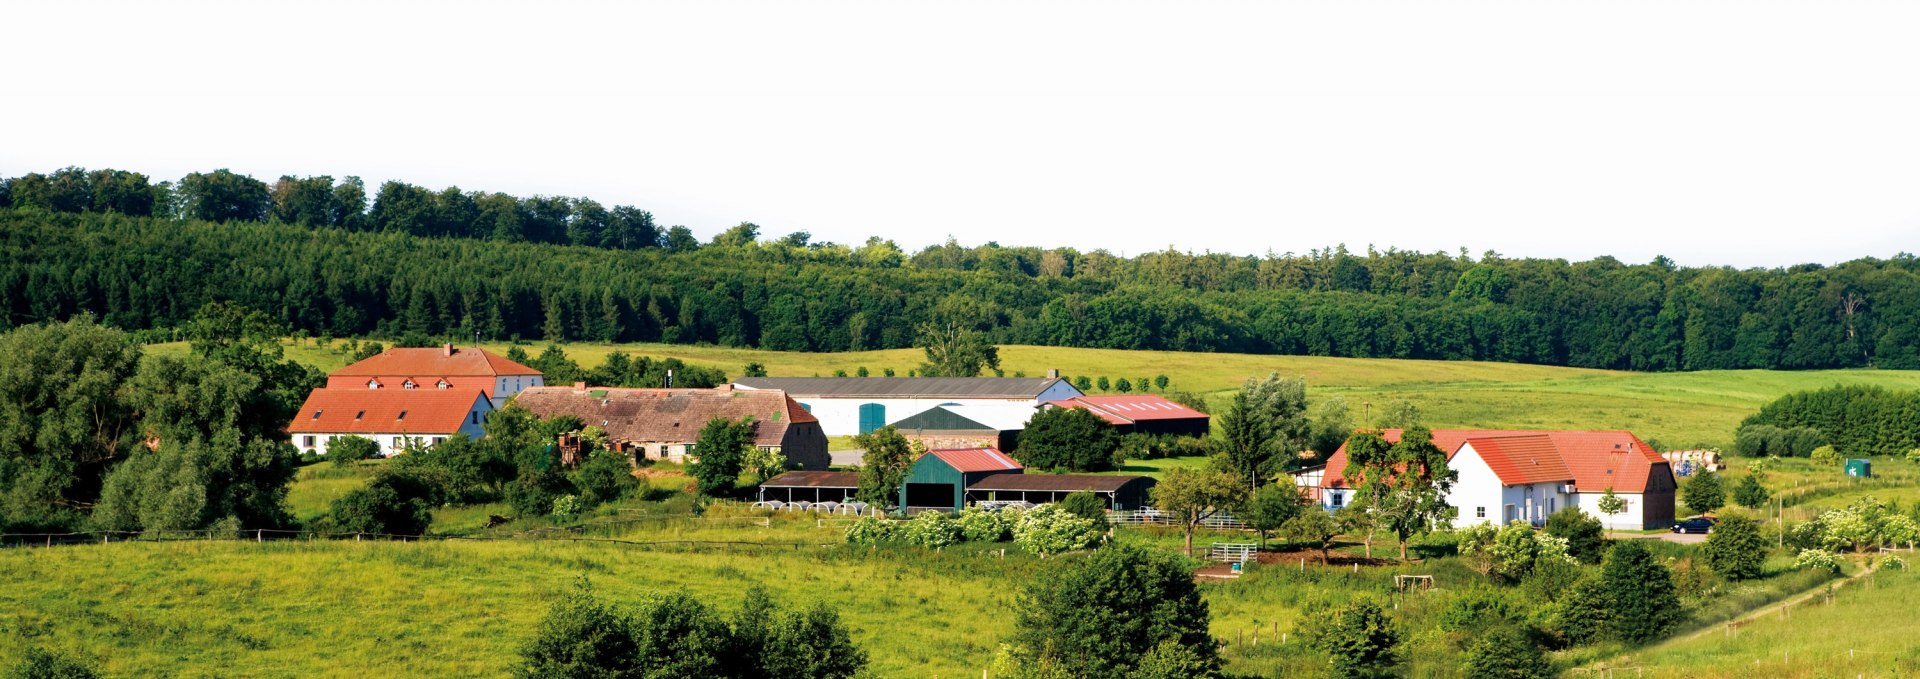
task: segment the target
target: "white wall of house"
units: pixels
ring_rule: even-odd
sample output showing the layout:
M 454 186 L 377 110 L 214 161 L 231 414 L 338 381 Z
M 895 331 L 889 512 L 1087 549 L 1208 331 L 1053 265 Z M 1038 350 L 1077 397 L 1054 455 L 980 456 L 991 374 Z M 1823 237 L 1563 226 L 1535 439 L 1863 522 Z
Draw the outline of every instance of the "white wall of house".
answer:
M 627 451 L 636 461 L 643 460 L 667 461 L 677 463 L 686 463 L 697 460 L 697 450 L 695 444 L 691 442 L 665 443 L 654 442 L 648 443 L 635 443 L 629 442 Z M 756 446 L 761 450 L 781 451 L 781 446 Z
M 1464 444 L 1449 462 L 1449 467 L 1459 474 L 1445 501 L 1457 510 L 1453 523 L 1456 528 L 1480 523 L 1505 524 L 1514 521 L 1542 524 L 1551 513 L 1571 504 L 1571 496 L 1565 492 L 1565 481 L 1507 485 L 1491 469 L 1471 444 Z
M 1589 515 L 1600 520 L 1606 529 L 1641 530 L 1645 528 L 1643 495 L 1639 493 L 1629 493 L 1615 492 L 1616 496 L 1625 502 L 1625 508 L 1622 512 L 1610 516 L 1601 512 L 1598 506 L 1599 500 L 1604 496 L 1604 492 L 1583 492 L 1576 494 L 1578 506 Z
M 514 375 L 510 376 L 497 376 L 492 399 L 496 407 L 504 405 L 504 403 L 525 388 L 544 386 L 543 377 L 536 375 Z
M 407 449 L 409 437 L 423 446 L 435 444 L 457 433 L 476 439 L 484 437 L 484 431 L 480 423 L 484 420 L 484 414 L 492 409 L 483 399 L 476 399 L 476 407 L 469 411 L 461 426 L 455 432 L 390 432 L 370 433 L 366 432 L 352 433 L 343 432 L 331 433 L 295 433 L 289 439 L 300 452 L 314 452 L 324 457 L 330 442 L 336 437 L 357 436 L 374 440 L 379 446 L 379 454 L 383 457 L 390 457 Z

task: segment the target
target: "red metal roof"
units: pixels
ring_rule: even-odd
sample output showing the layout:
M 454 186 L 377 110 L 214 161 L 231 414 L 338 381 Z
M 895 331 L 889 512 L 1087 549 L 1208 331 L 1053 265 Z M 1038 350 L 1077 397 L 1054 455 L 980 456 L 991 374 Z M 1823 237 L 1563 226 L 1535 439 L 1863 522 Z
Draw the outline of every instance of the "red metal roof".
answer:
M 1545 436 L 1549 441 L 1580 492 L 1601 492 L 1609 488 L 1621 492 L 1644 493 L 1650 477 L 1656 473 L 1671 475 L 1671 466 L 1654 449 L 1628 431 L 1587 431 L 1459 430 L 1437 429 L 1432 431 L 1434 443 L 1452 458 L 1461 445 L 1473 439 L 1502 439 L 1512 437 Z M 1347 487 L 1343 472 L 1347 463 L 1345 443 L 1329 459 L 1320 485 L 1325 488 Z M 1381 432 L 1389 442 L 1398 443 L 1401 433 L 1398 428 Z M 1504 450 L 1507 444 L 1503 441 L 1492 444 Z M 1524 483 L 1524 481 L 1508 481 L 1502 476 L 1503 483 Z
M 330 376 L 407 377 L 429 376 L 444 377 L 460 376 L 541 375 L 539 371 L 479 348 L 451 348 L 443 346 L 428 348 L 394 348 L 334 371 Z
M 1102 396 L 1077 396 L 1069 399 L 1049 401 L 1048 405 L 1066 408 L 1085 408 L 1113 424 L 1130 424 L 1134 422 L 1156 420 L 1207 419 L 1209 415 L 1156 395 L 1106 395 Z
M 449 390 L 359 389 L 314 389 L 286 430 L 290 433 L 420 434 L 450 435 L 469 422 L 468 414 L 476 408 L 491 410 L 491 406 L 484 393 L 476 389 Z
M 932 450 L 927 453 L 941 460 L 954 469 L 963 473 L 993 471 L 1024 470 L 1022 465 L 1004 453 L 994 448 L 973 448 L 969 449 L 950 449 Z

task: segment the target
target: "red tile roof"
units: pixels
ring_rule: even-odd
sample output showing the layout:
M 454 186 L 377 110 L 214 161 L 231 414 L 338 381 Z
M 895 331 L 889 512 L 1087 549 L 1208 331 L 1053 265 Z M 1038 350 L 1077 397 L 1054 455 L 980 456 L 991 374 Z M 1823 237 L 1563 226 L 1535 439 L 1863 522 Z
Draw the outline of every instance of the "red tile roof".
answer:
M 954 469 L 963 473 L 993 471 L 1024 470 L 1023 466 L 1004 453 L 993 448 L 973 448 L 969 449 L 950 449 L 932 450 L 927 453 L 941 460 Z
M 1473 448 L 1504 485 L 1516 485 L 1536 483 L 1573 481 L 1574 476 L 1563 461 L 1561 454 L 1550 436 L 1544 433 L 1518 436 L 1480 437 L 1468 439 L 1465 444 Z
M 703 427 L 714 418 L 738 420 L 744 417 L 754 418 L 755 445 L 782 446 L 789 425 L 819 421 L 784 392 L 776 390 L 693 389 L 532 387 L 520 391 L 512 402 L 542 417 L 569 415 L 580 418 L 586 425 L 603 427 L 611 439 L 639 443 L 678 443 L 695 441 Z
M 1048 405 L 1066 408 L 1085 408 L 1114 424 L 1129 424 L 1140 421 L 1188 419 L 1208 419 L 1209 415 L 1156 395 L 1107 395 L 1103 396 L 1079 396 L 1068 399 L 1049 401 Z
M 469 422 L 468 414 L 477 407 L 483 411 L 492 409 L 484 393 L 476 389 L 449 390 L 357 389 L 322 388 L 313 390 L 287 429 L 289 433 L 418 434 L 452 435 Z
M 1545 436 L 1550 441 L 1580 492 L 1601 492 L 1608 488 L 1621 492 L 1644 493 L 1650 477 L 1656 473 L 1671 476 L 1671 466 L 1654 449 L 1628 431 L 1580 431 L 1460 430 L 1437 429 L 1432 431 L 1434 443 L 1451 457 L 1470 439 L 1501 439 L 1512 437 Z M 1321 488 L 1347 487 L 1343 472 L 1347 463 L 1345 444 L 1328 459 Z M 1400 429 L 1389 429 L 1382 432 L 1388 442 L 1399 442 Z M 1493 443 L 1505 454 L 1506 442 Z
M 431 376 L 442 377 L 461 376 L 540 375 L 540 371 L 478 348 L 450 348 L 444 347 L 426 348 L 394 348 L 334 371 L 331 376 L 403 377 Z

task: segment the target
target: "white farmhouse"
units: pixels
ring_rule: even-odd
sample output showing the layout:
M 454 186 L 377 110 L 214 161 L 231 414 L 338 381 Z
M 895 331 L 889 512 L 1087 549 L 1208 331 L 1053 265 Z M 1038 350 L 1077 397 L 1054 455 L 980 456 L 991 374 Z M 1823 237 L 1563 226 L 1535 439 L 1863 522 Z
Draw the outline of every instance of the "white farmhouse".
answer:
M 1518 520 L 1540 526 L 1553 511 L 1575 505 L 1611 529 L 1658 529 L 1673 524 L 1676 483 L 1669 464 L 1660 454 L 1628 431 L 1432 430 L 1434 443 L 1449 454 L 1449 467 L 1459 475 L 1446 500 L 1458 512 L 1452 523 L 1457 527 L 1483 522 L 1501 524 Z M 1344 444 L 1312 478 L 1302 477 L 1299 482 L 1329 511 L 1351 503 L 1355 489 L 1345 480 L 1346 452 Z M 1599 511 L 1598 502 L 1609 489 L 1626 503 L 1623 512 L 1611 515 Z M 1392 429 L 1381 432 L 1389 442 L 1398 442 L 1402 430 Z
M 740 390 L 770 389 L 783 391 L 819 420 L 827 436 L 855 435 L 871 431 L 940 406 L 1016 406 L 1037 407 L 1044 402 L 1070 399 L 1084 394 L 1058 375 L 1042 378 L 940 377 L 794 378 L 741 378 L 732 384 Z
M 374 439 L 383 457 L 404 451 L 409 445 L 434 445 L 458 433 L 479 439 L 483 434 L 481 424 L 486 413 L 495 409 L 485 390 L 476 389 L 342 389 L 324 388 L 313 390 L 287 429 L 295 446 L 303 453 L 310 452 L 324 455 L 333 438 L 350 435 Z

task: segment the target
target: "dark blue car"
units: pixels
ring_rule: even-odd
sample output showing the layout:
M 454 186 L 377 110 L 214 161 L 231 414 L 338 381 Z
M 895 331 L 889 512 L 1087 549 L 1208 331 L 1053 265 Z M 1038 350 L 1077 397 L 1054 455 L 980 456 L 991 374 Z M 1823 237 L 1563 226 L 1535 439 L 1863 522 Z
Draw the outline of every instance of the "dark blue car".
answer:
M 1714 519 L 1706 517 L 1695 517 L 1676 522 L 1671 529 L 1673 532 L 1685 534 L 1690 533 L 1710 533 L 1715 523 Z

